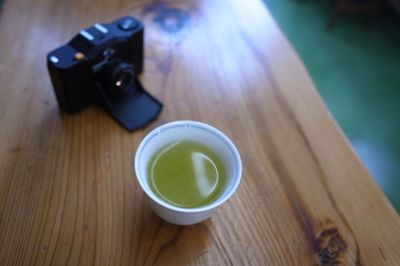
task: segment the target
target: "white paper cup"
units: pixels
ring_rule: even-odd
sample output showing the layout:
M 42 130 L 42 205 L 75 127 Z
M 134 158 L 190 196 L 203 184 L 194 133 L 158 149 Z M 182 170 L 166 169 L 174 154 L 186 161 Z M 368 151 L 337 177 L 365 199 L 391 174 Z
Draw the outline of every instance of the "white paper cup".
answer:
M 162 125 L 149 133 L 141 142 L 136 152 L 134 164 L 136 177 L 141 187 L 144 191 L 149 200 L 151 207 L 158 216 L 171 223 L 181 225 L 188 225 L 198 223 L 210 217 L 215 208 L 219 206 L 232 196 L 236 190 L 240 182 L 242 171 L 242 166 L 239 153 L 235 146 L 229 138 L 220 131 L 213 127 L 203 123 L 192 121 L 177 121 Z M 173 205 L 161 199 L 153 193 L 148 184 L 148 163 L 155 153 L 168 144 L 181 140 L 194 141 L 200 143 L 208 147 L 218 154 L 225 166 L 227 173 L 226 180 L 226 184 L 220 196 L 214 201 L 204 206 L 193 208 L 184 208 Z

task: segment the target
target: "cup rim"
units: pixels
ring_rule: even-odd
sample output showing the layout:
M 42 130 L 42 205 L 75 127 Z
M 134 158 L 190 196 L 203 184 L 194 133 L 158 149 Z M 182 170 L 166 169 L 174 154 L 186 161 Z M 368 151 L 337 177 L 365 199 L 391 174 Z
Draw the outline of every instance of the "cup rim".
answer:
M 239 152 L 233 143 L 224 133 L 212 126 L 201 122 L 189 120 L 181 120 L 177 121 L 171 122 L 162 125 L 154 129 L 144 137 L 137 148 L 134 160 L 134 166 L 136 178 L 142 189 L 147 195 L 149 197 L 158 204 L 168 209 L 179 212 L 190 213 L 204 212 L 215 208 L 219 206 L 229 199 L 237 189 L 241 180 L 242 170 L 242 164 Z M 156 135 L 160 134 L 161 132 L 177 126 L 183 127 L 194 126 L 204 129 L 216 135 L 229 146 L 237 165 L 237 169 L 233 184 L 228 192 L 224 196 L 219 198 L 211 203 L 204 206 L 193 208 L 185 208 L 176 206 L 162 200 L 154 194 L 151 190 L 146 188 L 144 185 L 145 180 L 139 177 L 140 176 L 139 165 L 139 161 L 140 155 L 144 149 L 148 141 Z

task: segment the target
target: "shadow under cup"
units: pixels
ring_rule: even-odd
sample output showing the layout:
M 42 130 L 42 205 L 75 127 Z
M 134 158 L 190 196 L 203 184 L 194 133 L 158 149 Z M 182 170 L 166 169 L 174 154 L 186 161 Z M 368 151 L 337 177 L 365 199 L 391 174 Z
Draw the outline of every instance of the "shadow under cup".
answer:
M 240 182 L 242 172 L 242 168 L 240 156 L 235 146 L 229 138 L 220 131 L 213 127 L 206 124 L 194 121 L 176 121 L 160 126 L 149 133 L 141 142 L 137 150 L 135 157 L 135 171 L 137 180 L 144 191 L 150 202 L 152 208 L 156 214 L 165 220 L 173 224 L 186 225 L 198 223 L 210 217 L 213 211 L 233 194 L 237 188 Z M 159 198 L 150 188 L 148 182 L 148 164 L 155 153 L 167 145 L 178 141 L 194 141 L 206 146 L 214 151 L 221 159 L 226 169 L 226 183 L 222 192 L 217 199 L 210 203 L 200 207 L 192 208 L 184 208 L 173 205 Z

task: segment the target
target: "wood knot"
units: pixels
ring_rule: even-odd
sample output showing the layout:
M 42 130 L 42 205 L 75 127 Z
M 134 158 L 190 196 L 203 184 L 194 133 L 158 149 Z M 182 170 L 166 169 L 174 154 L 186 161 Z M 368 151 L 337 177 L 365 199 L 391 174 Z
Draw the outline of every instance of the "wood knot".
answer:
M 177 35 L 175 34 L 179 33 L 188 26 L 191 17 L 189 12 L 181 8 L 183 7 L 175 7 L 162 3 L 153 3 L 145 6 L 143 12 L 144 14 L 149 13 L 154 13 L 153 21 L 160 27 L 160 29 L 167 33 Z
M 156 14 L 154 21 L 159 24 L 160 27 L 166 32 L 171 34 L 175 34 L 179 32 L 184 28 L 185 28 L 189 20 L 190 16 L 185 12 L 179 9 L 173 8 L 165 8 Z
M 19 153 L 22 149 L 23 148 L 16 146 L 18 147 L 15 147 L 11 148 L 10 153 Z
M 323 230 L 317 239 L 318 243 L 318 254 L 319 262 L 323 265 L 335 265 L 339 263 L 338 258 L 341 253 L 347 248 L 347 243 L 343 239 L 339 233 L 337 227 L 330 227 L 330 228 Z

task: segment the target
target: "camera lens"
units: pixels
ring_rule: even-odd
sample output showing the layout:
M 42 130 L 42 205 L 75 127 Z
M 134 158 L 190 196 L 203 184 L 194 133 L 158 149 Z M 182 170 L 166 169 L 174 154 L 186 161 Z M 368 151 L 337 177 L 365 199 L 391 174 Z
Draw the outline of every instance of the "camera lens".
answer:
M 113 96 L 117 97 L 122 95 L 130 89 L 134 89 L 133 82 L 134 84 L 135 74 L 134 69 L 132 65 L 131 64 L 123 63 L 119 63 L 111 69 L 111 76 L 110 85 L 108 89 L 109 93 Z
M 118 94 L 125 92 L 126 90 L 133 80 L 133 72 L 128 69 L 125 69 L 123 70 L 117 74 L 117 76 L 115 80 L 114 89 Z

